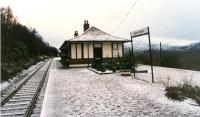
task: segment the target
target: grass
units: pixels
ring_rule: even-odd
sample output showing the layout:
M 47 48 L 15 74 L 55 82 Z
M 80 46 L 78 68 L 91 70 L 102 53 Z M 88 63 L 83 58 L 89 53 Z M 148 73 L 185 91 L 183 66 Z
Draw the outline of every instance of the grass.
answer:
M 175 86 L 170 86 L 166 87 L 165 92 L 166 90 L 166 94 L 165 95 L 170 99 L 175 100 L 182 101 L 187 98 L 190 98 L 196 101 L 196 102 L 200 107 L 200 87 L 198 86 L 192 86 L 192 85 L 188 83 L 184 83 L 183 85 Z

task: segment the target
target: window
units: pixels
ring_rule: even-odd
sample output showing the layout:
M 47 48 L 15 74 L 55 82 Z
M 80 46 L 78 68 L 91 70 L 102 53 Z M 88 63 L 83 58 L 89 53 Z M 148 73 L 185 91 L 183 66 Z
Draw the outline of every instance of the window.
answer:
M 100 43 L 96 43 L 95 42 L 94 47 L 100 48 L 101 46 L 101 44 Z
M 118 44 L 117 43 L 113 43 L 113 51 L 112 49 L 113 53 L 113 57 L 118 57 L 119 53 L 118 52 Z

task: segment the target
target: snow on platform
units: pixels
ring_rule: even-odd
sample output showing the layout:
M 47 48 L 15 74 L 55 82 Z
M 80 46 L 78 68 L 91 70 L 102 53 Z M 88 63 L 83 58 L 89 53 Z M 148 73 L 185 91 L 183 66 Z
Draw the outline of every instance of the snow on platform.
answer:
M 68 66 L 71 68 L 75 68 L 88 67 L 88 64 L 73 64 Z
M 51 67 L 50 75 L 46 91 L 42 110 L 41 117 L 57 117 L 78 116 L 97 117 L 124 116 L 128 117 L 137 116 L 175 116 L 200 116 L 200 107 L 189 104 L 190 103 L 194 103 L 193 101 L 189 100 L 182 102 L 168 100 L 165 96 L 164 86 L 158 83 L 153 84 L 144 82 L 140 80 L 134 79 L 130 76 L 126 77 L 122 77 L 119 73 L 103 75 L 99 75 L 85 68 L 62 69 L 61 65 L 58 59 L 55 59 Z

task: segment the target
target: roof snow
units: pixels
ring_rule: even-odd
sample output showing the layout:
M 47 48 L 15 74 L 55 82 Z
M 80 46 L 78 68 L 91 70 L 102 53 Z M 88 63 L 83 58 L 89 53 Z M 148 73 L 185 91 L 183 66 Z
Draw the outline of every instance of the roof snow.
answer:
M 120 41 L 127 42 L 131 40 L 127 39 L 114 36 L 111 35 L 105 32 L 104 32 L 101 30 L 93 26 L 92 27 L 85 31 L 82 35 L 74 37 L 74 38 L 67 40 L 68 41 L 73 41 L 71 42 L 76 41 Z

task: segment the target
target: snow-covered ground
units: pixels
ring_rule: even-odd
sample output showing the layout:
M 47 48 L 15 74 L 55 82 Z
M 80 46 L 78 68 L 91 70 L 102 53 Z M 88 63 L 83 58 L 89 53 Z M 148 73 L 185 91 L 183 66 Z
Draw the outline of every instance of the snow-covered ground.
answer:
M 106 69 L 106 71 L 102 72 L 101 71 L 97 71 L 97 70 L 91 67 L 88 68 L 88 69 L 97 73 L 102 74 L 109 74 L 114 73 L 110 70 Z
M 35 71 L 38 67 L 44 63 L 44 61 L 40 61 L 42 62 L 38 62 L 37 64 L 33 65 L 27 69 L 25 70 L 23 70 L 17 74 L 17 75 L 10 79 L 8 80 L 10 81 L 4 81 L 0 83 L 0 90 L 1 94 L 3 94 L 7 92 L 7 89 L 10 90 L 14 87 L 16 87 L 14 85 L 20 81 L 27 77 Z
M 184 84 L 182 83 L 187 82 L 193 85 L 197 85 L 200 86 L 200 71 L 185 70 L 181 69 L 170 68 L 162 67 L 153 66 L 154 78 L 155 82 L 160 84 L 169 85 L 175 85 Z M 136 77 L 145 81 L 150 82 L 152 81 L 151 72 L 151 67 L 146 65 L 139 65 L 137 69 L 140 70 L 148 70 L 148 73 L 136 73 Z
M 97 117 L 112 116 L 151 116 L 168 116 L 172 117 L 177 116 L 200 116 L 200 107 L 189 104 L 192 103 L 196 103 L 189 99 L 183 102 L 174 101 L 170 100 L 165 97 L 165 86 L 159 83 L 154 83 L 154 84 L 135 79 L 130 76 L 126 77 L 121 77 L 120 73 L 101 75 L 99 75 L 85 68 L 62 69 L 61 65 L 58 59 L 54 59 L 53 64 L 52 64 L 46 91 L 41 115 L 43 117 L 55 117 L 78 116 Z

